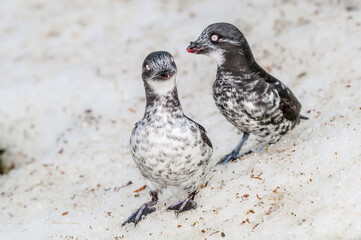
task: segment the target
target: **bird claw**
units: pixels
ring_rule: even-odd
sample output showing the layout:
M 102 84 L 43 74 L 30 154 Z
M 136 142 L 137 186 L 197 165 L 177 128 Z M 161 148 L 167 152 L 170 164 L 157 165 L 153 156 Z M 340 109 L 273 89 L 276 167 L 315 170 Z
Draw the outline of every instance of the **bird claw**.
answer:
M 235 161 L 240 158 L 246 155 L 253 153 L 254 152 L 250 150 L 250 151 L 240 154 L 233 151 L 222 158 L 218 163 L 219 164 L 227 164 L 227 163 Z
M 143 215 L 144 217 L 149 214 L 157 210 L 148 203 L 144 203 L 140 208 L 130 215 L 127 219 L 122 225 L 123 226 L 127 224 L 127 223 L 131 223 L 133 222 L 136 227 L 137 223 L 142 219 Z
M 249 133 L 245 132 L 244 132 L 243 136 L 239 144 L 234 148 L 232 152 L 223 157 L 218 163 L 219 164 L 226 164 L 230 162 L 232 162 L 238 159 L 247 154 L 252 153 L 252 151 L 249 151 L 245 153 L 241 154 L 239 154 L 240 151 L 244 144 L 247 140 L 249 137 Z
M 177 203 L 173 204 L 169 207 L 168 206 L 167 210 L 173 210 L 177 212 L 177 215 L 182 212 L 197 208 L 197 203 L 189 198 L 186 199 Z
M 232 162 L 236 160 L 241 157 L 243 156 L 238 154 L 239 153 L 232 152 L 228 154 L 223 157 L 218 163 L 219 164 L 226 164 L 230 162 Z

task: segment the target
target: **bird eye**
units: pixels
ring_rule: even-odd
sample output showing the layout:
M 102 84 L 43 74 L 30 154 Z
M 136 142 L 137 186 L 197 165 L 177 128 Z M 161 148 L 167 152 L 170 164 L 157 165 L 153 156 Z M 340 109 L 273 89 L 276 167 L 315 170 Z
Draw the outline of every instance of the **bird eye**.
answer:
M 174 61 L 173 57 L 169 58 L 171 59 L 171 62 L 175 62 Z
M 145 66 L 146 70 L 148 70 L 148 72 L 151 68 L 147 63 Z
M 211 40 L 214 42 L 218 41 L 219 37 L 218 35 L 214 34 L 211 36 Z

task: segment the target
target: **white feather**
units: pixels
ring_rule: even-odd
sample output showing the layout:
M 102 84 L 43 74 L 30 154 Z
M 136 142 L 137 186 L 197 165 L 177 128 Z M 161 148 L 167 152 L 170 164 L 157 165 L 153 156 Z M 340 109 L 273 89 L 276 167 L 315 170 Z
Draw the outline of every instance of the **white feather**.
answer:
M 219 49 L 212 51 L 210 51 L 207 55 L 216 61 L 218 66 L 220 66 L 225 62 L 224 51 L 222 50 L 217 50 Z
M 167 80 L 163 81 L 155 80 L 151 80 L 153 79 L 148 80 L 148 83 L 155 93 L 160 94 L 158 95 L 163 95 L 174 89 L 176 82 L 176 74 L 174 74 L 173 77 Z

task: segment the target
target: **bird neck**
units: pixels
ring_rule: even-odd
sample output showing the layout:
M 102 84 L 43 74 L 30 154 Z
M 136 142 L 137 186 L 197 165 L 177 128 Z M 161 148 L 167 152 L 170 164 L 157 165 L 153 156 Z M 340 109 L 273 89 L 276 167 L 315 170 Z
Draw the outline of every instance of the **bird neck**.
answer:
M 225 61 L 220 65 L 218 65 L 218 69 L 221 70 L 229 71 L 234 72 L 243 72 L 245 73 L 258 72 L 260 69 L 259 65 L 256 62 L 254 58 L 251 50 L 247 42 L 243 42 L 242 46 L 235 46 L 231 49 L 224 52 L 224 57 Z
M 182 110 L 182 109 L 178 96 L 178 94 L 176 86 L 168 92 L 160 94 L 156 92 L 146 83 L 145 82 L 146 102 L 146 109 L 150 109 L 154 107 L 165 109 L 174 112 L 178 110 Z

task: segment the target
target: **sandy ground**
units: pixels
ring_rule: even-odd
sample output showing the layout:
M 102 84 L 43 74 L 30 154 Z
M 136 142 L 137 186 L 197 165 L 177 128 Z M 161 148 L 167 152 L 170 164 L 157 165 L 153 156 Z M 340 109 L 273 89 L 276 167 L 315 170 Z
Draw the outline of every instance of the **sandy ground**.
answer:
M 0 239 L 264 239 L 361 239 L 361 21 L 361 4 L 357 1 L 249 1 L 122 1 L 70 1 L 19 0 L 0 2 L 0 147 L 7 150 L 4 161 L 16 167 L 8 174 L 0 176 Z M 144 109 L 144 91 L 140 75 L 142 61 L 150 51 L 166 50 L 172 53 L 178 66 L 178 88 L 185 113 L 205 127 L 214 145 L 214 162 L 234 147 L 241 137 L 216 109 L 211 96 L 211 88 L 216 72 L 216 63 L 203 56 L 192 55 L 184 51 L 190 41 L 194 40 L 207 25 L 219 21 L 229 22 L 238 26 L 245 34 L 259 63 L 293 90 L 303 106 L 302 113 L 311 119 L 303 122 L 276 144 L 229 165 L 216 167 L 207 186 L 197 195 L 198 209 L 176 217 L 174 213 L 166 211 L 166 206 L 186 196 L 170 189 L 162 196 L 154 214 L 150 215 L 135 228 L 131 225 L 120 227 L 127 216 L 149 198 L 147 189 L 138 193 L 132 192 L 143 186 L 144 182 L 131 158 L 128 148 L 129 136 L 135 122 L 142 117 Z M 258 147 L 252 137 L 244 150 Z

